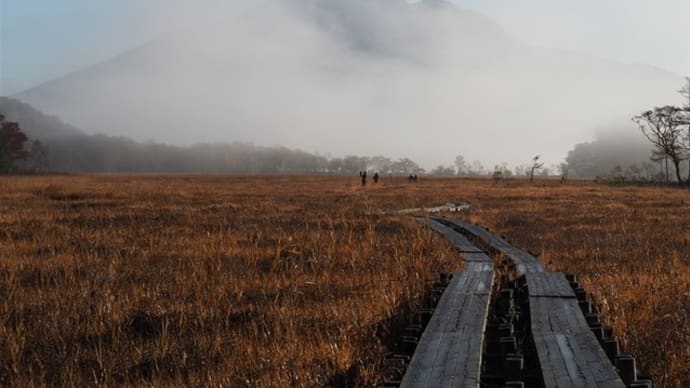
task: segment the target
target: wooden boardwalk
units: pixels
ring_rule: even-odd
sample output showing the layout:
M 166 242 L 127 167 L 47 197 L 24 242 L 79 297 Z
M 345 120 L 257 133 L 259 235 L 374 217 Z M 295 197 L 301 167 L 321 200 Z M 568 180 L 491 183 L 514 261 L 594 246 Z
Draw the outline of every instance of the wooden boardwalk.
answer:
M 564 274 L 547 272 L 535 257 L 526 252 L 513 247 L 509 243 L 481 228 L 464 221 L 438 218 L 438 222 L 445 223 L 479 239 L 498 251 L 503 253 L 515 263 L 519 272 L 525 275 L 528 293 L 530 316 L 530 327 L 545 387 L 600 387 L 625 388 L 624 384 L 587 322 L 579 306 L 576 296 Z
M 473 244 L 468 238 L 454 230 L 454 229 L 436 220 L 427 218 L 418 218 L 419 221 L 427 225 L 432 229 L 441 234 L 448 240 L 449 240 L 454 247 L 456 249 L 462 253 L 478 253 L 483 258 L 482 260 L 489 262 L 493 262 L 484 252 Z
M 563 273 L 543 272 L 536 272 L 526 275 L 526 279 L 530 297 L 551 297 L 576 298 L 576 296 L 568 281 Z
M 455 274 L 436 307 L 430 321 L 420 339 L 405 376 L 400 387 L 479 387 L 481 375 L 482 353 L 484 346 L 484 338 L 494 277 L 493 261 L 466 238 L 448 227 L 432 220 L 423 220 L 432 228 L 445 236 L 468 259 L 463 271 Z
M 491 233 L 480 227 L 465 221 L 454 219 L 435 219 L 440 222 L 446 222 L 451 224 L 482 240 L 492 248 L 504 254 L 515 263 L 519 273 L 532 272 L 543 272 L 544 268 L 537 258 L 527 252 L 514 247 L 502 238 Z
M 545 387 L 626 387 L 601 347 L 597 339 L 588 325 L 575 298 L 545 297 L 530 297 L 531 329 L 538 355 Z

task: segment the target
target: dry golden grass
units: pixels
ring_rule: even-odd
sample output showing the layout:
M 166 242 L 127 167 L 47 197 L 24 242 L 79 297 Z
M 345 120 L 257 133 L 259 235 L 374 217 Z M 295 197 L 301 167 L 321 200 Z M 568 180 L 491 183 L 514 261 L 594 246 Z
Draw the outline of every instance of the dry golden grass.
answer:
M 0 385 L 109 385 L 312 386 L 353 381 L 363 384 L 376 384 L 381 361 L 392 339 L 386 332 L 403 324 L 419 302 L 425 284 L 440 271 L 457 269 L 457 255 L 437 237 L 409 218 L 366 216 L 371 207 L 370 195 L 349 181 L 312 178 L 278 178 L 90 176 L 86 177 L 2 178 L 0 201 Z
M 425 285 L 439 273 L 459 269 L 458 257 L 443 240 L 408 217 L 368 215 L 374 211 L 436 205 L 450 201 L 469 201 L 473 208 L 463 216 L 510 237 L 517 246 L 539 252 L 550 269 L 575 273 L 603 307 L 605 318 L 660 386 L 690 386 L 690 266 L 688 255 L 690 212 L 686 190 L 658 188 L 613 188 L 581 182 L 567 184 L 475 181 L 451 179 L 424 180 L 413 186 L 402 180 L 361 188 L 356 179 L 315 177 L 273 178 L 154 176 L 69 176 L 61 177 L 0 177 L 0 385 L 102 385 L 315 386 L 346 383 L 370 386 L 379 382 L 383 355 L 392 348 L 395 333 L 418 306 Z

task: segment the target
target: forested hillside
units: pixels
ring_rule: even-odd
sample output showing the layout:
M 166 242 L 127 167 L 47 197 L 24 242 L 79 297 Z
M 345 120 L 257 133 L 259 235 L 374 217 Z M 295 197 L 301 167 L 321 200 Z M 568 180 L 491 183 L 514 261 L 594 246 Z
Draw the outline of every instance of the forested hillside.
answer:
M 18 100 L 0 97 L 0 113 L 4 113 L 8 121 L 16 121 L 31 140 L 40 140 L 46 150 L 45 170 L 59 172 L 164 172 L 262 174 L 285 174 L 312 173 L 355 174 L 364 168 L 389 173 L 404 174 L 421 171 L 420 167 L 414 161 L 407 159 L 394 160 L 386 157 L 370 157 L 350 156 L 342 158 L 332 158 L 285 147 L 269 147 L 240 142 L 220 144 L 199 144 L 183 147 L 150 142 L 140 143 L 124 137 L 116 137 L 89 134 L 73 126 L 66 124 L 56 117 L 47 115 Z

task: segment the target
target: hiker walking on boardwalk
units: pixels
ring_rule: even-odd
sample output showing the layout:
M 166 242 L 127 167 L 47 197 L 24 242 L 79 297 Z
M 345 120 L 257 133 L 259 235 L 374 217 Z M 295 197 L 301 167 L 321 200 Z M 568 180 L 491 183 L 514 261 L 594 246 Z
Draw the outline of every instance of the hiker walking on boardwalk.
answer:
M 361 182 L 362 186 L 365 186 L 366 184 L 367 178 L 367 174 L 366 170 L 360 172 Z

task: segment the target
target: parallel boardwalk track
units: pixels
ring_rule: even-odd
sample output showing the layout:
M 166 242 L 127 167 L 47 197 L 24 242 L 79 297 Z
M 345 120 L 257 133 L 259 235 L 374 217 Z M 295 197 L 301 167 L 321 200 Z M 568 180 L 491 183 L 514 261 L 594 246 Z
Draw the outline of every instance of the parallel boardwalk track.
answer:
M 463 256 L 466 263 L 463 271 L 455 275 L 441 298 L 416 348 L 401 384 L 405 387 L 520 387 L 535 385 L 539 387 L 651 387 L 651 381 L 638 376 L 632 356 L 620 354 L 617 342 L 609 329 L 601 325 L 595 308 L 572 276 L 547 271 L 535 256 L 514 247 L 505 240 L 473 224 L 460 220 L 441 218 L 424 218 L 420 220 L 448 239 Z M 491 259 L 502 255 L 510 264 L 502 266 Z
M 464 270 L 453 277 L 438 303 L 433 315 L 420 339 L 400 387 L 478 387 L 480 383 L 481 369 L 481 356 L 484 345 L 484 335 L 494 278 L 493 261 L 466 238 L 447 227 L 434 221 L 427 221 L 430 226 L 446 236 L 459 251 L 469 254 L 471 260 L 466 263 Z

